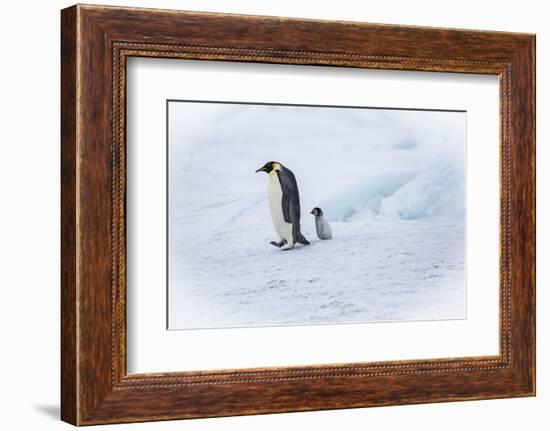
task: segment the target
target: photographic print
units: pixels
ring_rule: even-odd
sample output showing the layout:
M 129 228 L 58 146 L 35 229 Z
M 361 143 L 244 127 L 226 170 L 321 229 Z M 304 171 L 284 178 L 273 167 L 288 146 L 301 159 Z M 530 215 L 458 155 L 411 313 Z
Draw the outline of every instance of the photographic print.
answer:
M 295 105 L 229 102 L 167 100 L 167 177 L 168 329 L 186 329 L 463 319 L 466 315 L 465 239 L 465 195 L 466 111 L 368 107 Z

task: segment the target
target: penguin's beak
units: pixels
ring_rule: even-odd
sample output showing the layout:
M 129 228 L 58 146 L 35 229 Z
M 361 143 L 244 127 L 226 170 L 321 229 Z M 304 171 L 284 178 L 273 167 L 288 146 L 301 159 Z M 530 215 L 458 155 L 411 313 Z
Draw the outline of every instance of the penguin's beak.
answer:
M 255 173 L 261 172 L 265 172 L 266 170 L 264 165 L 263 167 L 262 167 L 255 171 Z

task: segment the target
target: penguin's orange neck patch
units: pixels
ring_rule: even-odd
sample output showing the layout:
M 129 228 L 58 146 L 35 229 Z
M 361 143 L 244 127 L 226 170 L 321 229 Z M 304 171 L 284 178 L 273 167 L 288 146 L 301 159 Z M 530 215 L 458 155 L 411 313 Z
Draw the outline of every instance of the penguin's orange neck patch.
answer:
M 281 165 L 278 163 L 273 163 L 272 168 L 272 169 L 269 174 L 272 175 L 274 175 L 276 172 L 281 170 Z

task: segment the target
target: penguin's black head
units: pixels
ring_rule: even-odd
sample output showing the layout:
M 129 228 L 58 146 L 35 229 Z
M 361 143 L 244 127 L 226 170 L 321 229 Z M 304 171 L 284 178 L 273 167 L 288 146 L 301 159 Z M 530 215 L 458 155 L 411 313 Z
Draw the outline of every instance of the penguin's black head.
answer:
M 323 211 L 318 207 L 316 207 L 312 209 L 311 214 L 313 214 L 315 216 L 319 216 L 323 215 Z
M 270 173 L 275 170 L 276 171 L 280 170 L 282 165 L 279 163 L 274 161 L 270 161 L 256 171 L 256 173 L 259 172 L 265 172 L 269 174 Z

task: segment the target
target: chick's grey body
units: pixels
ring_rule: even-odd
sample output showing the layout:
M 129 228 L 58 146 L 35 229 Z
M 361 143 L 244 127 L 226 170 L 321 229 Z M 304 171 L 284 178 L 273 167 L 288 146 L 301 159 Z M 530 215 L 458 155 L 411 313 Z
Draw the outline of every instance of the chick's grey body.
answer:
M 279 242 L 272 241 L 271 244 L 280 247 L 286 244 L 285 249 L 292 249 L 298 243 L 309 245 L 308 241 L 301 232 L 300 227 L 300 209 L 299 194 L 296 179 L 292 171 L 277 162 L 269 162 L 257 171 L 267 172 L 269 176 L 268 189 L 268 195 L 271 211 L 272 219 L 275 230 L 279 237 Z
M 319 208 L 314 208 L 311 212 L 315 217 L 315 221 L 317 234 L 320 239 L 325 240 L 332 239 L 332 229 L 322 210 Z

